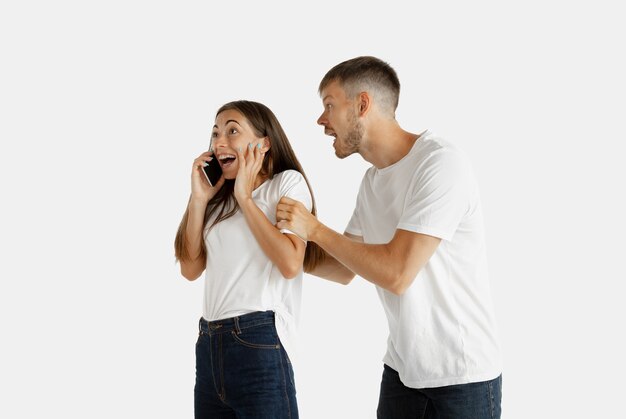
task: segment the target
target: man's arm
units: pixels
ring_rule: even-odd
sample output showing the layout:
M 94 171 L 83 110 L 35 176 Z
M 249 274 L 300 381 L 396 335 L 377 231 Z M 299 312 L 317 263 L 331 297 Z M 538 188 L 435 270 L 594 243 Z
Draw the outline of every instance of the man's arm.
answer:
M 435 237 L 398 229 L 390 242 L 385 244 L 367 244 L 353 241 L 347 237 L 336 232 L 320 222 L 299 202 L 288 198 L 283 198 L 279 203 L 277 210 L 278 227 L 290 229 L 305 240 L 313 241 L 348 269 L 367 280 L 395 294 L 400 295 L 409 287 L 420 270 L 427 262 L 435 251 L 441 240 Z
M 319 264 L 311 271 L 307 273 L 332 281 L 347 285 L 351 282 L 355 275 L 352 271 L 347 268 L 335 258 L 325 251 L 325 257 L 323 262 Z M 343 235 L 356 242 L 363 242 L 363 238 L 346 232 Z

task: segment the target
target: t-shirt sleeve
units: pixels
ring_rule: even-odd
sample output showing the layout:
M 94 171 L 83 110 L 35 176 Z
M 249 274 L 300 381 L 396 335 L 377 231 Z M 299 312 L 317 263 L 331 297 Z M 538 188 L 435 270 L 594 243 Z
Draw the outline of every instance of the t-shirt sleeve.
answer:
M 408 191 L 398 228 L 418 233 L 425 234 L 447 240 L 452 238 L 464 216 L 470 207 L 470 189 L 472 174 L 466 158 L 457 150 L 439 150 L 431 155 L 420 170 L 416 172 Z
M 288 170 L 283 172 L 279 189 L 280 198 L 287 197 L 301 202 L 310 212 L 312 209 L 312 197 L 306 181 L 302 175 L 302 174 L 294 170 Z M 296 234 L 291 231 L 286 229 L 280 229 L 281 233 Z
M 354 210 L 352 215 L 347 226 L 346 225 L 345 232 L 346 232 L 353 235 L 362 236 L 362 231 L 359 216 L 359 210 L 357 205 Z
M 370 174 L 372 169 L 367 169 L 369 170 L 365 173 L 360 185 L 359 190 L 357 195 L 355 208 L 351 217 L 345 229 L 347 233 L 358 236 L 363 236 L 362 223 L 362 216 L 363 212 L 362 208 L 363 202 L 363 189 L 367 178 Z

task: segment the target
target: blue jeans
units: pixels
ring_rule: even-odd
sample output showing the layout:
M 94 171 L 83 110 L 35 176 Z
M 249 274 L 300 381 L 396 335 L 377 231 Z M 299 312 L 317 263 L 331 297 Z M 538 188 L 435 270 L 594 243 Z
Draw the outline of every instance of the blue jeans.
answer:
M 273 311 L 251 313 L 237 317 L 209 322 L 200 318 L 200 330 L 196 348 L 196 381 L 194 391 L 194 404 L 195 418 L 280 419 L 298 419 L 298 413 L 293 368 L 276 332 Z
M 489 381 L 447 386 L 434 388 L 417 389 L 406 387 L 401 381 L 397 372 L 388 366 L 384 365 L 377 416 L 378 419 L 402 419 L 406 418 L 417 419 L 433 418 L 442 419 L 499 419 L 501 415 L 501 395 L 502 375 Z

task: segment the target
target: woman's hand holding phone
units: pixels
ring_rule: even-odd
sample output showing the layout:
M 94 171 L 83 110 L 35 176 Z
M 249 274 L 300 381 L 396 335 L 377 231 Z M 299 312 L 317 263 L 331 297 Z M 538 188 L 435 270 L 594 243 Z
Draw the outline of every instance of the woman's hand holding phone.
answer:
M 214 197 L 224 183 L 225 179 L 222 175 L 213 187 L 208 180 L 204 170 L 203 170 L 206 164 L 205 162 L 209 162 L 213 164 L 218 164 L 216 160 L 214 159 L 212 151 L 207 151 L 198 156 L 194 161 L 193 164 L 191 180 L 192 199 L 201 201 L 206 205 L 210 199 Z

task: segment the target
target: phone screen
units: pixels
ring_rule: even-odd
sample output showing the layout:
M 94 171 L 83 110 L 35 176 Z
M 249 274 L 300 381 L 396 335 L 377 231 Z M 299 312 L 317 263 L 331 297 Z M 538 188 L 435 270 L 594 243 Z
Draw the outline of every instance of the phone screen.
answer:
M 221 167 L 215 158 L 211 161 L 207 163 L 206 161 L 207 165 L 203 167 L 203 171 L 208 181 L 211 186 L 215 186 L 217 182 L 218 182 L 222 175 L 222 171 Z

